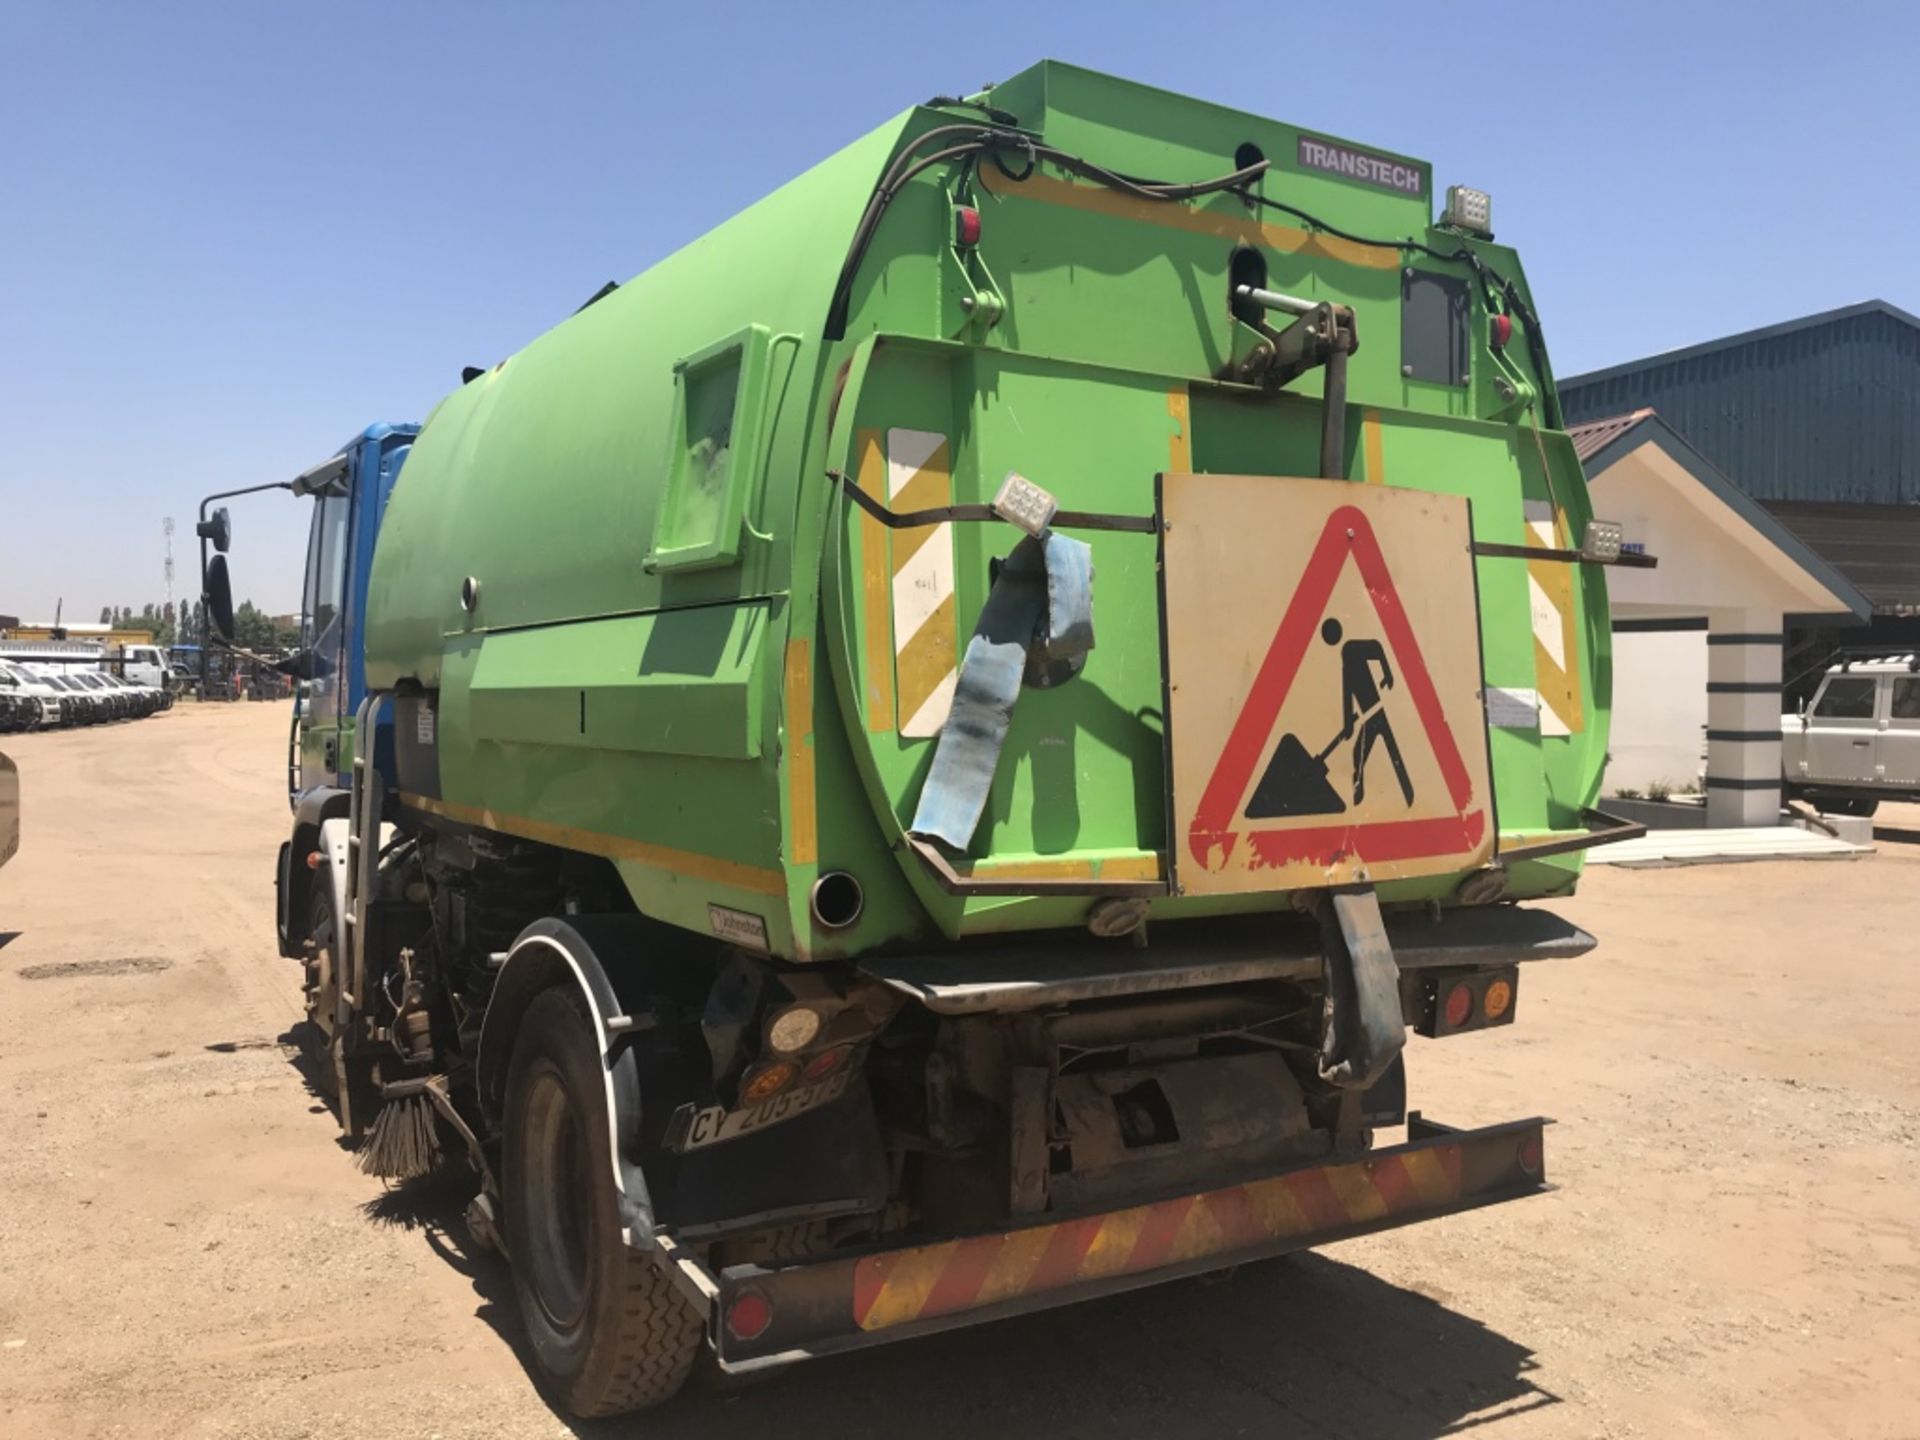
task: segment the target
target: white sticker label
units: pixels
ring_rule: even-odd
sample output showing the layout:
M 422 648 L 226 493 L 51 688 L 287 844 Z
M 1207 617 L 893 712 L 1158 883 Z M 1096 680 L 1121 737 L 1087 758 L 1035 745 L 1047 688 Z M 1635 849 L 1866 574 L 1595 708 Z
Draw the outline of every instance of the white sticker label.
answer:
M 432 746 L 435 742 L 435 715 L 431 704 L 423 700 L 416 708 L 416 736 L 418 743 L 424 746 Z
M 1489 686 L 1486 690 L 1486 708 L 1489 725 L 1495 728 L 1532 729 L 1539 727 L 1539 695 L 1534 689 L 1517 689 Z
M 765 921 L 761 916 L 709 903 L 710 929 L 718 938 L 762 954 L 768 953 L 769 948 Z

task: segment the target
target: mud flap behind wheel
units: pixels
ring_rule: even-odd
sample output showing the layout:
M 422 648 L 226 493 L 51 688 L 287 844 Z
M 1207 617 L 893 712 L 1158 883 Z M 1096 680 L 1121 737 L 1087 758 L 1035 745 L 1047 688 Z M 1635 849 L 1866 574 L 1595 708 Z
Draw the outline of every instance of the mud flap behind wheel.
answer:
M 1374 890 L 1370 885 L 1332 889 L 1318 911 L 1326 962 L 1327 1019 L 1319 1062 L 1321 1078 L 1344 1089 L 1366 1089 L 1378 1081 L 1398 1058 L 1405 1044 L 1405 1023 L 1401 1007 L 1399 972 Z

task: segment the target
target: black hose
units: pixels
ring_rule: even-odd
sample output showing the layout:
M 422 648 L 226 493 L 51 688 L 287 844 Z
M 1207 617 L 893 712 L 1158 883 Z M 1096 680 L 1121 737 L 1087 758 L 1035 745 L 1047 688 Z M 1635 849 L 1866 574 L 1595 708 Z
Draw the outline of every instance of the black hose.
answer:
M 829 306 L 824 336 L 830 341 L 844 338 L 853 282 L 882 219 L 899 191 L 915 177 L 943 162 L 964 158 L 969 164 L 983 152 L 997 156 L 1002 149 L 1018 149 L 1026 155 L 1029 165 L 1017 176 L 1002 163 L 1000 169 L 1011 178 L 1026 179 L 1041 157 L 1107 187 L 1154 201 L 1179 201 L 1225 190 L 1243 189 L 1267 170 L 1267 160 L 1209 180 L 1182 183 L 1147 181 L 1110 171 L 1013 130 L 956 124 L 933 127 L 905 143 L 872 193 L 856 228 Z M 966 138 L 931 155 L 920 154 L 935 140 L 958 135 Z
M 1488 265 L 1473 249 L 1462 244 L 1449 253 L 1409 237 L 1387 240 L 1348 232 L 1301 208 L 1253 192 L 1249 187 L 1271 167 L 1267 160 L 1212 179 L 1181 183 L 1146 180 L 1112 171 L 1015 130 L 960 124 L 936 126 L 906 142 L 873 192 L 859 222 L 830 301 L 824 337 L 830 341 L 844 339 L 853 283 L 883 216 L 902 187 L 930 168 L 956 158 L 971 166 L 982 153 L 990 154 L 1003 175 L 1017 182 L 1029 178 L 1041 158 L 1110 189 L 1152 201 L 1180 201 L 1232 190 L 1260 206 L 1291 216 L 1315 230 L 1356 245 L 1423 255 L 1443 263 L 1465 264 L 1476 274 L 1491 312 L 1496 291 L 1505 310 L 1520 321 L 1551 429 L 1565 428 L 1560 406 L 1550 387 L 1540 323 L 1514 282 Z M 1003 149 L 1020 149 L 1027 158 L 1026 168 L 1016 173 L 999 158 Z M 967 137 L 930 155 L 916 159 L 932 140 L 959 135 Z

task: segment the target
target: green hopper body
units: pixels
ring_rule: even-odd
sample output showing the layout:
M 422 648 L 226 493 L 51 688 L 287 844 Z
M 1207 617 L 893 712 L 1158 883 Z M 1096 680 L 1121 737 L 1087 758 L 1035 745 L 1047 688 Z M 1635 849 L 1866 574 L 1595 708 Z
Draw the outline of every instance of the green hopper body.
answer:
M 1325 222 L 1326 230 L 1228 191 L 1182 201 L 1147 200 L 1009 148 L 965 166 L 935 163 L 899 188 L 853 277 L 843 335 L 828 335 L 828 311 L 864 209 L 900 149 L 935 127 L 984 124 L 978 108 L 913 108 L 555 327 L 443 400 L 421 432 L 380 527 L 365 632 L 368 682 L 431 708 L 435 759 L 425 781 L 402 774 L 402 804 L 611 860 L 642 913 L 800 961 L 969 942 L 972 937 L 1085 925 L 1099 894 L 1146 886 L 1153 920 L 1289 907 L 1289 893 L 1180 894 L 1169 779 L 1165 644 L 1155 535 L 1091 529 L 1097 642 L 1077 679 L 1020 694 L 978 831 L 944 878 L 904 836 L 936 747 L 943 704 L 1014 527 L 960 519 L 891 532 L 848 497 L 854 485 L 893 511 L 987 504 L 1014 470 L 1077 511 L 1150 518 L 1162 474 L 1319 475 L 1322 370 L 1274 391 L 1234 378 L 1254 333 L 1234 315 L 1232 281 L 1256 272 L 1266 289 L 1351 307 L 1360 344 L 1348 363 L 1344 479 L 1468 498 L 1477 543 L 1576 547 L 1591 510 L 1540 349 L 1515 335 L 1496 355 L 1482 282 L 1465 262 L 1342 236 L 1413 240 L 1444 256 L 1465 248 L 1528 296 L 1514 252 L 1437 226 L 1427 164 L 1057 63 L 1042 63 L 989 92 L 1025 133 L 1122 176 L 1201 181 L 1267 158 L 1257 192 Z M 1609 623 L 1600 569 L 1483 555 L 1474 565 L 1486 694 L 1538 696 L 1539 725 L 1494 718 L 1486 736 L 1499 846 L 1581 832 L 1609 742 Z M 1456 375 L 1402 352 L 1409 296 L 1451 303 Z M 1581 864 L 1576 851 L 1508 864 L 1505 894 L 1523 899 L 1571 891 Z M 857 919 L 829 929 L 809 905 L 816 880 L 838 871 L 856 877 L 865 894 Z M 1219 622 L 1271 634 L 1291 587 L 1278 575 Z M 1383 882 L 1381 900 L 1453 903 L 1460 872 Z M 1306 154 L 1372 157 L 1360 175 L 1305 162 Z M 978 246 L 962 243 L 960 208 L 978 212 Z M 1517 376 L 1538 398 L 1513 404 Z

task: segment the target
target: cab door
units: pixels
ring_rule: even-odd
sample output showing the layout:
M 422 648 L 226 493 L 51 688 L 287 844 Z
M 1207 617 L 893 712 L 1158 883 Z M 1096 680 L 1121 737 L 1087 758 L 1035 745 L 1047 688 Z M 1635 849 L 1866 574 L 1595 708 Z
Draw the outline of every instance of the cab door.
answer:
M 1878 676 L 1843 674 L 1827 676 L 1808 713 L 1805 743 L 1806 780 L 1815 783 L 1862 785 L 1874 782 L 1878 734 L 1877 713 L 1880 686 Z
M 343 606 L 346 579 L 351 498 L 346 492 L 317 497 L 310 532 L 302 607 L 302 641 L 311 663 L 311 678 L 303 682 L 300 699 L 300 789 L 342 784 L 343 721 L 348 687 Z

